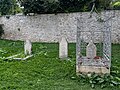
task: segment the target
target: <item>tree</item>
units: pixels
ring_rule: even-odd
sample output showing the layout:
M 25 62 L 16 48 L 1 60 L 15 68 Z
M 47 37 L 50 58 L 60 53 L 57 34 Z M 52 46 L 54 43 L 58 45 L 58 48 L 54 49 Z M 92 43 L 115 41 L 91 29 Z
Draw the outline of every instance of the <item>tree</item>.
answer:
M 92 9 L 93 3 L 95 3 L 95 7 L 97 10 L 106 9 L 110 9 L 110 2 L 113 0 L 18 0 L 20 1 L 22 6 L 24 6 L 24 12 L 25 14 L 30 13 L 52 13 L 67 12 L 77 12 L 90 11 Z
M 0 14 L 3 15 L 16 14 L 14 13 L 20 12 L 20 10 L 16 0 L 0 0 Z

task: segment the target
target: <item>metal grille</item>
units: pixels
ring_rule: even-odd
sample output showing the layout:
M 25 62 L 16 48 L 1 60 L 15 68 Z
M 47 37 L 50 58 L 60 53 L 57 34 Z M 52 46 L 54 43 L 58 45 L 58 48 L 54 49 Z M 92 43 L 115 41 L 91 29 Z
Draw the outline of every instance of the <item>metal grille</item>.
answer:
M 76 51 L 76 62 L 79 69 L 79 66 L 92 66 L 101 67 L 105 67 L 109 69 L 110 69 L 111 63 L 111 24 L 112 26 L 111 22 L 110 17 L 111 19 L 110 12 L 105 11 L 102 15 L 101 21 L 97 19 L 97 14 L 94 14 L 91 19 L 88 14 L 88 16 L 86 16 L 81 13 L 80 19 L 79 17 L 77 20 L 77 34 Z M 93 52 L 96 52 L 96 56 L 95 56 L 92 58 L 87 57 L 87 48 L 91 40 L 96 48 L 96 51 Z

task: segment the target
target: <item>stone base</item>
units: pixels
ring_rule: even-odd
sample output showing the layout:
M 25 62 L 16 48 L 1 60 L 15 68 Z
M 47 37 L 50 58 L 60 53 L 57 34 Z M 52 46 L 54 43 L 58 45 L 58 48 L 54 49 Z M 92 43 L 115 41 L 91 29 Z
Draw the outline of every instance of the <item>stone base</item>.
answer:
M 104 74 L 108 73 L 109 74 L 110 73 L 110 69 L 105 68 L 107 67 L 103 67 L 89 66 L 78 66 L 77 65 L 76 70 L 78 76 L 80 73 L 87 73 L 85 74 L 89 73 L 93 73 L 94 72 L 98 74 Z

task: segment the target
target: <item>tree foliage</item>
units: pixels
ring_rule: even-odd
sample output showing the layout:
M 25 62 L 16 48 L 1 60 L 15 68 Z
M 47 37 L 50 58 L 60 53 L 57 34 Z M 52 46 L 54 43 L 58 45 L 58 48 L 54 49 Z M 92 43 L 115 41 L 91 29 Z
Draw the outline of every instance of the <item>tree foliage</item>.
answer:
M 24 12 L 25 14 L 30 13 L 52 13 L 67 12 L 73 12 L 90 11 L 92 7 L 93 3 L 95 3 L 96 10 L 97 8 L 98 10 L 105 9 L 110 9 L 110 2 L 113 0 L 18 0 L 20 1 L 22 6 L 24 6 Z
M 1 15 L 5 15 L 14 14 L 21 11 L 18 5 L 16 0 L 0 0 L 0 13 Z
M 120 10 L 120 0 L 116 0 L 113 4 L 114 9 Z

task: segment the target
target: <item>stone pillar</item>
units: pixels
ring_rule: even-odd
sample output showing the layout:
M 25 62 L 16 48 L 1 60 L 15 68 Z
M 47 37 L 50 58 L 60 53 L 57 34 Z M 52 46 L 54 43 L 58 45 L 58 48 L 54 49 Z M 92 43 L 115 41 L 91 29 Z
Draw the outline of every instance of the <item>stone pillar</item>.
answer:
M 68 43 L 65 37 L 62 37 L 61 41 L 59 43 L 59 58 L 64 59 L 68 57 Z
M 31 55 L 32 53 L 32 45 L 31 41 L 27 39 L 24 43 L 24 54 L 27 55 Z

